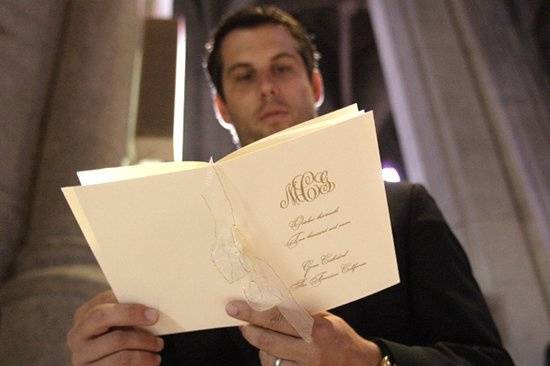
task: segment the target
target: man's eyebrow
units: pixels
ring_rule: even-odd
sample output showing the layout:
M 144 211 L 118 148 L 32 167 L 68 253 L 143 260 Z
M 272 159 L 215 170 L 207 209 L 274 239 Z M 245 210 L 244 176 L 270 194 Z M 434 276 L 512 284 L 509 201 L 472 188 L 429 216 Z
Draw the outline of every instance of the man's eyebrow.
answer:
M 241 68 L 251 68 L 253 67 L 251 63 L 245 62 L 237 62 L 229 67 L 225 72 L 225 73 L 229 75 L 231 73 L 235 70 Z M 298 60 L 298 56 L 288 52 L 282 52 L 275 55 L 275 56 L 271 58 L 271 61 L 275 61 L 286 58 L 290 58 L 296 60 Z
M 290 53 L 286 52 L 282 52 L 272 57 L 272 61 L 278 60 L 282 58 L 291 58 L 296 60 L 298 59 L 297 55 Z

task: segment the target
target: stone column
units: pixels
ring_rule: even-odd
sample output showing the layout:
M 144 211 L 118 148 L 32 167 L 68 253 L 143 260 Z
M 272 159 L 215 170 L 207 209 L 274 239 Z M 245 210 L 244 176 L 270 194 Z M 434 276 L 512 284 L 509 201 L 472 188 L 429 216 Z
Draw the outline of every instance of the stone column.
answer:
M 143 20 L 143 1 L 125 0 L 115 1 L 88 0 L 68 2 L 61 49 L 59 54 L 57 74 L 52 84 L 52 93 L 46 116 L 32 205 L 32 211 L 26 243 L 15 264 L 15 274 L 0 291 L 0 365 L 63 365 L 69 362 L 65 342 L 65 335 L 71 324 L 75 308 L 93 295 L 107 286 L 60 191 L 60 187 L 77 184 L 75 171 L 120 165 L 125 149 L 129 116 L 134 61 L 141 42 L 141 28 Z M 33 10 L 37 5 L 29 3 L 28 8 Z
M 49 85 L 53 74 L 55 57 L 57 52 L 62 28 L 65 6 L 65 0 L 50 1 L 46 0 L 32 2 L 5 1 L 0 4 L 0 129 L 2 136 L 0 143 L 0 173 L 2 181 L 0 185 L 0 285 L 4 282 L 27 227 L 28 209 L 30 201 L 30 191 L 37 162 L 36 154 L 43 114 L 49 94 Z M 40 26 L 29 27 L 29 23 Z
M 526 62 L 525 51 L 503 2 L 466 0 L 431 1 L 369 0 L 368 4 L 379 49 L 393 112 L 409 177 L 428 186 L 469 254 L 476 276 L 488 300 L 506 345 L 518 365 L 542 365 L 544 348 L 548 342 L 550 324 L 547 299 L 550 266 L 548 262 L 548 243 L 550 179 L 548 90 L 538 83 L 536 68 Z

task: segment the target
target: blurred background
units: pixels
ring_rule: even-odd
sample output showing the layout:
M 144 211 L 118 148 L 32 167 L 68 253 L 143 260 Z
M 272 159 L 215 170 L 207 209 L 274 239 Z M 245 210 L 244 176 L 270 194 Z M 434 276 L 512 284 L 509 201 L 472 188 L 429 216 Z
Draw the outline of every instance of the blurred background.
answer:
M 464 246 L 508 350 L 518 365 L 544 365 L 544 352 L 550 340 L 550 3 L 546 0 L 295 0 L 273 2 L 297 17 L 315 37 L 322 56 L 320 68 L 324 76 L 326 95 L 322 113 L 356 102 L 361 109 L 374 110 L 382 160 L 389 180 L 405 179 L 426 184 Z M 243 6 L 264 1 L 162 0 L 0 0 L 0 365 L 69 365 L 65 339 L 75 308 L 98 292 L 108 287 L 61 193 L 60 186 L 77 185 L 76 171 L 149 161 L 218 159 L 234 149 L 230 136 L 216 121 L 211 106 L 211 96 L 202 68 L 203 47 L 221 16 Z

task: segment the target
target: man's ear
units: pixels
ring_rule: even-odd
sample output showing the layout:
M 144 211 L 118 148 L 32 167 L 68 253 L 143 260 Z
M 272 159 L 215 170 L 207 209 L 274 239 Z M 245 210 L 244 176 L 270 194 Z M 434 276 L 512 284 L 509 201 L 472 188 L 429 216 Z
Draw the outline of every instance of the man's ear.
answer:
M 314 99 L 315 99 L 315 107 L 318 108 L 321 106 L 324 100 L 324 85 L 322 76 L 319 70 L 318 69 L 314 69 L 312 75 L 311 81 Z
M 213 97 L 215 113 L 218 120 L 221 125 L 228 128 L 224 125 L 231 124 L 231 119 L 225 102 L 222 98 L 218 93 L 215 93 Z

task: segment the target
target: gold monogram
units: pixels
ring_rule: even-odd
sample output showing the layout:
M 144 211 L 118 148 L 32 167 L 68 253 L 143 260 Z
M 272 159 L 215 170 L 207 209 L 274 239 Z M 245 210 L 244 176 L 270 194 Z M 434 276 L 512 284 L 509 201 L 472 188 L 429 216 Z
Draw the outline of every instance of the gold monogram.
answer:
M 286 185 L 285 191 L 286 197 L 280 203 L 280 207 L 284 209 L 290 206 L 290 204 L 297 205 L 303 202 L 311 202 L 323 194 L 327 194 L 335 189 L 335 183 L 328 180 L 328 174 L 327 170 L 316 173 L 309 171 L 294 177 L 291 182 Z

